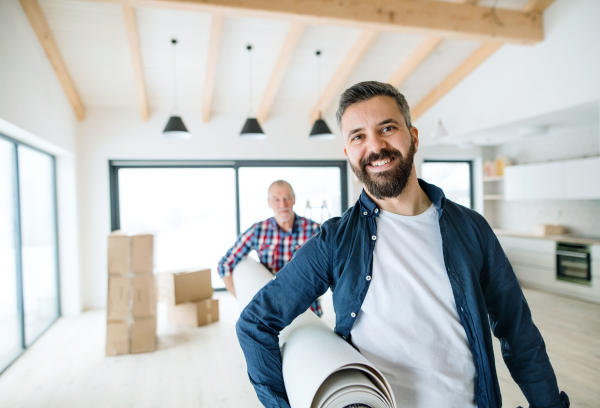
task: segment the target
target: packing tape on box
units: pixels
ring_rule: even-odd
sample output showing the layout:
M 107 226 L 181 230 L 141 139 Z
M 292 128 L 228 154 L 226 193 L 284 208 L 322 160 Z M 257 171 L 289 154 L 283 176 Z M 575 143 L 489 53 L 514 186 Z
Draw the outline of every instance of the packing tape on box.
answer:
M 299 316 L 281 332 L 279 337 L 282 356 L 282 368 L 284 381 L 291 408 L 340 408 L 355 404 L 376 408 L 396 408 L 394 397 L 390 386 L 383 374 L 355 349 L 340 337 L 316 315 L 309 310 Z M 263 265 L 249 257 L 237 264 L 233 274 L 234 285 L 240 311 L 251 301 L 254 296 L 273 276 Z

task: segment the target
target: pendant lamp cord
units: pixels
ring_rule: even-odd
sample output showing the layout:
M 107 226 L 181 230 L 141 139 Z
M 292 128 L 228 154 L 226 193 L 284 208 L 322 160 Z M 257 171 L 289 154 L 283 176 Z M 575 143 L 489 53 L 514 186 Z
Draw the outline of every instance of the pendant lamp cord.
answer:
M 248 68 L 249 76 L 249 113 L 248 117 L 252 117 L 253 109 L 253 99 L 252 78 L 252 45 L 247 45 L 248 54 L 249 58 L 249 70 Z
M 317 97 L 318 103 L 321 96 L 321 69 L 320 56 L 321 52 L 322 51 L 318 50 L 315 52 L 317 59 L 317 81 L 318 93 Z M 319 110 L 318 115 L 318 119 L 321 119 L 322 117 L 320 109 Z
M 174 114 L 178 112 L 177 103 L 177 94 L 176 89 L 177 91 L 176 72 L 176 47 L 177 41 L 176 39 L 172 39 L 171 41 L 173 45 L 173 92 Z

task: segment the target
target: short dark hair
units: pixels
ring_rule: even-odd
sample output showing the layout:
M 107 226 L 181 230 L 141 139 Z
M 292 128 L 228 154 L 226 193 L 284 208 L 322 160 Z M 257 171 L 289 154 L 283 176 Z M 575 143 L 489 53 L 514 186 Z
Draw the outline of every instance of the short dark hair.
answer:
M 336 118 L 338 126 L 341 132 L 341 119 L 343 114 L 348 107 L 354 104 L 368 100 L 376 96 L 388 96 L 395 99 L 408 127 L 409 132 L 412 126 L 409 106 L 404 95 L 399 92 L 397 88 L 390 84 L 373 81 L 366 81 L 358 83 L 347 89 L 341 95 L 338 109 L 336 113 Z

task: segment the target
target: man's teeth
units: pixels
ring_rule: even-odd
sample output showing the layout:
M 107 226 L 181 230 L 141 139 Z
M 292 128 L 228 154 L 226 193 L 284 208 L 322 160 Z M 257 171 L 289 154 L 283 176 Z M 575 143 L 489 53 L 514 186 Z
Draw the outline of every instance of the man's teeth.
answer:
M 390 159 L 386 159 L 384 160 L 372 162 L 371 163 L 370 165 L 373 166 L 381 166 L 390 162 L 392 160 Z

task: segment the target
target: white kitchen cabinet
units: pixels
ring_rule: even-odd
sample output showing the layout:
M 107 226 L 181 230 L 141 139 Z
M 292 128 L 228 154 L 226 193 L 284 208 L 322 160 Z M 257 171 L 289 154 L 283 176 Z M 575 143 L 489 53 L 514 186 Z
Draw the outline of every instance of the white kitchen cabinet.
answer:
M 497 236 L 502 248 L 506 251 L 536 252 L 538 253 L 555 255 L 556 251 L 556 242 L 551 240 L 537 239 L 508 236 Z
M 555 274 L 552 270 L 525 265 L 522 265 L 515 262 L 511 262 L 515 274 L 521 283 L 525 283 L 533 287 L 540 287 L 544 289 L 552 289 L 556 281 Z
M 589 158 L 578 160 L 565 162 L 564 169 L 564 194 L 566 199 L 595 199 L 600 198 L 600 158 Z
M 600 199 L 600 157 L 583 159 L 510 166 L 505 168 L 504 189 L 505 200 L 584 199 Z
M 563 162 L 559 163 L 544 163 L 525 165 L 520 165 L 510 166 L 505 168 L 505 177 L 504 194 L 505 200 L 529 200 L 552 199 L 564 199 Z

